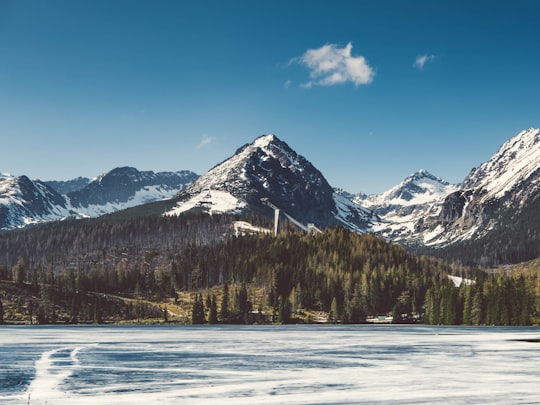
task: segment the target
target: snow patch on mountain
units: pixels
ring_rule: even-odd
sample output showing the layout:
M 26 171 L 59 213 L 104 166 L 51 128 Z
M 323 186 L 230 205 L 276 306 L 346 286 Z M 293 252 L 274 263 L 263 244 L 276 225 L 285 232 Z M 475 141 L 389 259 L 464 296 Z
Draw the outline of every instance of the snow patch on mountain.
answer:
M 179 189 L 160 186 L 146 186 L 141 189 L 136 191 L 134 195 L 124 202 L 108 202 L 104 204 L 90 204 L 86 206 L 72 207 L 72 210 L 80 217 L 97 217 L 140 205 L 156 201 L 165 200 L 174 197 L 177 193 Z
M 381 220 L 374 213 L 374 212 L 361 206 L 361 205 L 350 199 L 351 196 L 341 190 L 337 190 L 333 196 L 337 210 L 336 219 L 342 223 L 342 225 L 350 229 L 359 233 L 366 232 L 367 225 L 371 225 L 371 227 L 376 227 Z M 362 226 L 355 225 L 359 223 L 365 224 Z
M 179 204 L 165 214 L 166 215 L 177 215 L 197 208 L 202 209 L 209 214 L 228 213 L 238 213 L 247 206 L 246 202 L 240 200 L 227 191 L 212 189 L 195 195 L 190 199 Z

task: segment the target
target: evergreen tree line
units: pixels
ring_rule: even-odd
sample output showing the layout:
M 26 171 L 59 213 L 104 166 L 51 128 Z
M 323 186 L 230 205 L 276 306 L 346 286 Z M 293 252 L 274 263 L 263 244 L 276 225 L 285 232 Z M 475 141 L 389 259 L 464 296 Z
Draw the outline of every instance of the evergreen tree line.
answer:
M 104 312 L 114 312 L 93 303 L 89 297 L 97 297 L 101 293 L 126 295 L 153 300 L 176 297 L 178 290 L 197 293 L 192 315 L 194 322 L 251 323 L 264 321 L 262 311 L 253 308 L 254 298 L 249 296 L 246 285 L 254 285 L 266 292 L 266 305 L 272 309 L 272 322 L 295 322 L 295 315 L 303 310 L 321 311 L 327 313 L 330 322 L 364 322 L 366 317 L 392 313 L 396 322 L 422 321 L 438 324 L 487 324 L 518 325 L 530 323 L 539 307 L 538 274 L 515 279 L 503 276 L 479 276 L 475 284 L 456 288 L 448 277 L 449 267 L 436 259 L 413 256 L 401 248 L 371 234 L 359 235 L 340 228 L 330 229 L 319 235 L 285 232 L 276 237 L 266 235 L 228 236 L 227 217 L 187 216 L 176 218 L 152 218 L 132 219 L 93 221 L 87 225 L 57 223 L 52 227 L 9 233 L 0 237 L 0 244 L 15 251 L 8 254 L 1 249 L 0 279 L 11 280 L 15 285 L 39 287 L 48 297 L 42 299 L 47 318 L 55 319 L 52 312 L 62 298 L 73 300 L 71 315 L 74 322 L 102 318 Z M 216 297 L 200 297 L 197 291 L 223 285 L 223 296 L 220 303 Z M 204 230 L 191 235 L 189 229 L 199 227 L 201 221 Z M 137 316 L 138 308 L 133 308 L 127 316 Z M 13 256 L 17 252 L 23 255 L 13 262 Z M 235 286 L 234 290 L 225 292 L 229 286 Z
M 425 299 L 425 309 L 424 322 L 429 324 L 499 325 L 508 325 L 521 326 L 530 325 L 540 306 L 540 297 L 536 288 L 538 284 L 538 277 L 510 277 L 499 274 L 479 279 L 475 284 L 463 284 L 458 288 L 450 285 L 433 287 L 427 291 Z
M 140 300 L 125 301 L 121 297 L 116 298 L 93 292 L 66 290 L 56 285 L 7 284 L 3 282 L 0 287 L 5 292 L 0 295 L 0 322 L 20 323 L 51 324 L 61 323 L 70 324 L 116 322 L 126 320 L 132 320 L 152 318 L 161 318 L 164 314 L 154 306 Z M 15 304 L 11 308 L 4 306 L 4 300 Z
M 292 233 L 278 237 L 258 236 L 230 239 L 217 250 L 205 247 L 202 255 L 195 254 L 184 256 L 179 268 L 206 269 L 204 278 L 209 286 L 218 284 L 220 276 L 232 283 L 256 282 L 268 289 L 267 303 L 272 309 L 272 321 L 286 323 L 295 321 L 294 314 L 303 308 L 325 311 L 330 322 L 354 323 L 364 322 L 366 317 L 392 313 L 394 322 L 423 322 L 432 324 L 501 325 L 530 325 L 540 307 L 540 280 L 537 274 L 515 277 L 500 275 L 488 275 L 482 272 L 469 272 L 477 275 L 476 279 L 461 284 L 458 289 L 448 277 L 449 267 L 436 260 L 412 256 L 400 248 L 372 235 L 356 235 L 341 229 L 334 229 L 317 236 Z M 234 320 L 221 316 L 219 322 L 253 323 L 257 321 L 253 315 L 242 318 L 237 315 Z M 198 305 L 197 323 L 205 322 L 202 296 Z M 210 315 L 211 309 L 208 299 L 206 313 Z M 224 297 L 228 297 L 228 291 L 224 291 Z
M 197 246 L 216 243 L 222 239 L 224 234 L 232 233 L 231 224 L 233 217 L 226 215 L 209 216 L 203 213 L 179 216 L 148 216 L 140 217 L 108 216 L 92 219 L 57 221 L 18 230 L 0 233 L 0 266 L 13 267 L 22 257 L 30 268 L 46 268 L 56 272 L 89 264 L 94 267 L 98 265 L 104 268 L 113 266 L 122 253 L 142 257 L 146 251 L 153 250 L 163 253 L 174 253 L 181 252 L 185 246 L 190 244 Z

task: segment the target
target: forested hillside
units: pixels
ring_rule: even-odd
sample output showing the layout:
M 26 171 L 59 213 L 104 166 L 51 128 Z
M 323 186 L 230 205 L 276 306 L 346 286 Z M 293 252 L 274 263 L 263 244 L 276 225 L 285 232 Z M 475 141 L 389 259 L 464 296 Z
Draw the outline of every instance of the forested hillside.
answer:
M 286 231 L 276 237 L 267 235 L 234 236 L 231 225 L 232 216 L 187 215 L 175 217 L 116 218 L 110 217 L 90 221 L 61 222 L 0 236 L 0 279 L 5 280 L 2 299 L 12 315 L 17 314 L 19 320 L 30 319 L 40 310 L 40 322 L 93 322 L 152 317 L 168 317 L 155 309 L 168 303 L 180 305 L 179 294 L 190 294 L 193 322 L 302 322 L 310 320 L 306 313 L 324 314 L 324 320 L 331 322 L 365 322 L 367 317 L 393 314 L 393 322 L 408 322 L 523 325 L 533 323 L 540 304 L 539 276 L 535 272 L 515 276 L 491 275 L 462 268 L 460 275 L 476 279 L 458 287 L 448 278 L 451 268 L 439 260 L 413 256 L 403 249 L 371 234 L 359 235 L 337 227 L 316 235 Z M 201 293 L 204 289 L 206 304 Z

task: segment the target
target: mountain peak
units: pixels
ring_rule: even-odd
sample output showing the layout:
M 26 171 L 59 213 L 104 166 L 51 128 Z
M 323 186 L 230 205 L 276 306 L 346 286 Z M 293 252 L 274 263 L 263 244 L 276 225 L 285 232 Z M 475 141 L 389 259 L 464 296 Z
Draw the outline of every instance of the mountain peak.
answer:
M 384 207 L 395 206 L 408 206 L 428 203 L 439 199 L 447 195 L 456 188 L 444 180 L 431 174 L 426 169 L 421 169 L 405 178 L 402 182 L 383 193 L 379 195 L 363 196 L 357 196 L 356 201 L 364 206 L 376 209 Z
M 509 191 L 517 184 L 528 179 L 535 174 L 539 170 L 538 166 L 540 161 L 540 129 L 531 128 L 521 132 L 504 143 L 494 155 L 489 160 L 478 167 L 473 169 L 464 181 L 463 185 L 465 189 L 483 189 L 488 195 L 499 198 Z
M 403 183 L 409 182 L 413 182 L 425 179 L 429 179 L 437 181 L 444 184 L 448 184 L 447 182 L 431 174 L 431 173 L 424 169 L 420 169 L 409 176 L 405 179 Z
M 268 146 L 268 144 L 276 142 L 281 142 L 276 135 L 272 134 L 264 134 L 266 135 L 262 135 L 255 139 L 251 145 L 255 147 L 264 147 Z
M 320 227 L 332 226 L 356 215 L 357 228 L 365 227 L 364 218 L 367 214 L 359 207 L 350 207 L 343 204 L 337 206 L 333 190 L 324 177 L 307 159 L 297 153 L 273 134 L 259 136 L 252 143 L 244 145 L 232 156 L 203 175 L 194 183 L 179 194 L 177 206 L 167 214 L 174 215 L 191 210 L 202 210 L 211 214 L 223 212 L 254 212 L 270 214 L 270 209 L 261 201 L 267 201 L 305 225 L 311 222 Z
M 429 172 L 425 169 L 421 169 L 409 176 L 397 186 L 401 186 L 412 183 L 419 185 L 423 182 L 429 181 L 447 186 L 447 185 L 451 184 L 439 177 L 435 176 Z

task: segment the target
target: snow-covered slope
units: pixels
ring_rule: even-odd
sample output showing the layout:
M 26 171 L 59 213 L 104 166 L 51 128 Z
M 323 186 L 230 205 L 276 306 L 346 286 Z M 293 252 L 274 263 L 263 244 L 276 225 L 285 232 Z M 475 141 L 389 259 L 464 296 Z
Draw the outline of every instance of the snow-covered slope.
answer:
M 173 172 L 163 172 L 155 173 L 151 171 L 140 171 L 131 167 L 121 167 L 112 170 L 95 178 L 85 187 L 80 190 L 67 194 L 67 198 L 70 205 L 80 216 L 94 217 L 151 202 L 171 198 L 198 177 L 195 173 L 189 171 Z
M 457 187 L 431 174 L 425 170 L 420 170 L 409 176 L 403 181 L 380 195 L 369 195 L 360 194 L 354 197 L 353 201 L 377 214 L 381 220 L 373 223 L 373 231 L 395 241 L 412 238 L 420 230 L 429 219 L 437 216 L 440 211 L 444 198 L 450 193 L 455 191 Z
M 22 227 L 30 224 L 64 218 L 72 215 L 64 197 L 45 184 L 39 181 L 31 181 L 28 177 L 24 176 L 14 177 L 3 173 L 0 177 L 0 229 L 8 229 Z
M 442 246 L 464 240 L 481 238 L 497 227 L 501 219 L 509 212 L 514 216 L 519 215 L 521 208 L 530 200 L 537 197 L 540 191 L 540 129 L 530 129 L 521 132 L 510 140 L 504 143 L 491 159 L 471 171 L 458 190 L 448 195 L 444 201 L 437 221 L 430 226 L 422 235 L 423 243 L 427 245 Z
M 540 129 L 529 129 L 521 132 L 502 145 L 496 154 L 488 161 L 484 163 L 479 167 L 472 170 L 463 183 L 463 189 L 479 189 L 483 190 L 485 199 L 492 198 L 501 198 L 525 181 L 531 178 L 533 185 L 537 185 L 539 181 L 540 159 Z
M 503 218 L 511 217 L 515 219 L 528 213 L 521 213 L 522 207 L 531 207 L 529 203 L 540 196 L 540 129 L 530 129 L 521 132 L 503 144 L 490 160 L 473 169 L 461 185 L 453 185 L 422 170 L 409 176 L 401 183 L 380 195 L 366 195 L 360 194 L 354 197 L 353 201 L 378 215 L 382 221 L 372 221 L 372 231 L 396 242 L 429 246 L 440 248 L 462 241 L 481 238 L 498 229 Z
M 96 178 L 79 190 L 62 195 L 40 180 L 31 180 L 25 176 L 16 177 L 6 174 L 0 175 L 0 229 L 8 229 L 24 227 L 29 224 L 63 219 L 67 217 L 81 218 L 86 217 L 95 217 L 150 202 L 171 198 L 187 185 L 199 177 L 194 173 L 189 171 L 156 173 L 152 172 L 140 172 L 133 168 L 117 168 Z
M 369 212 L 351 201 L 343 201 L 333 190 L 319 170 L 274 135 L 270 134 L 261 136 L 238 150 L 233 156 L 216 166 L 179 194 L 177 206 L 167 214 L 172 215 L 195 209 L 211 213 L 222 212 L 253 212 L 269 214 L 272 210 L 266 206 L 264 200 L 274 205 L 303 224 L 312 223 L 319 227 L 324 227 L 341 224 L 357 230 L 365 230 L 370 216 Z
M 439 200 L 457 189 L 457 186 L 452 185 L 422 169 L 409 176 L 402 182 L 385 192 L 379 195 L 359 196 L 354 199 L 365 207 L 376 210 L 380 214 L 393 209 L 432 203 L 433 202 Z

